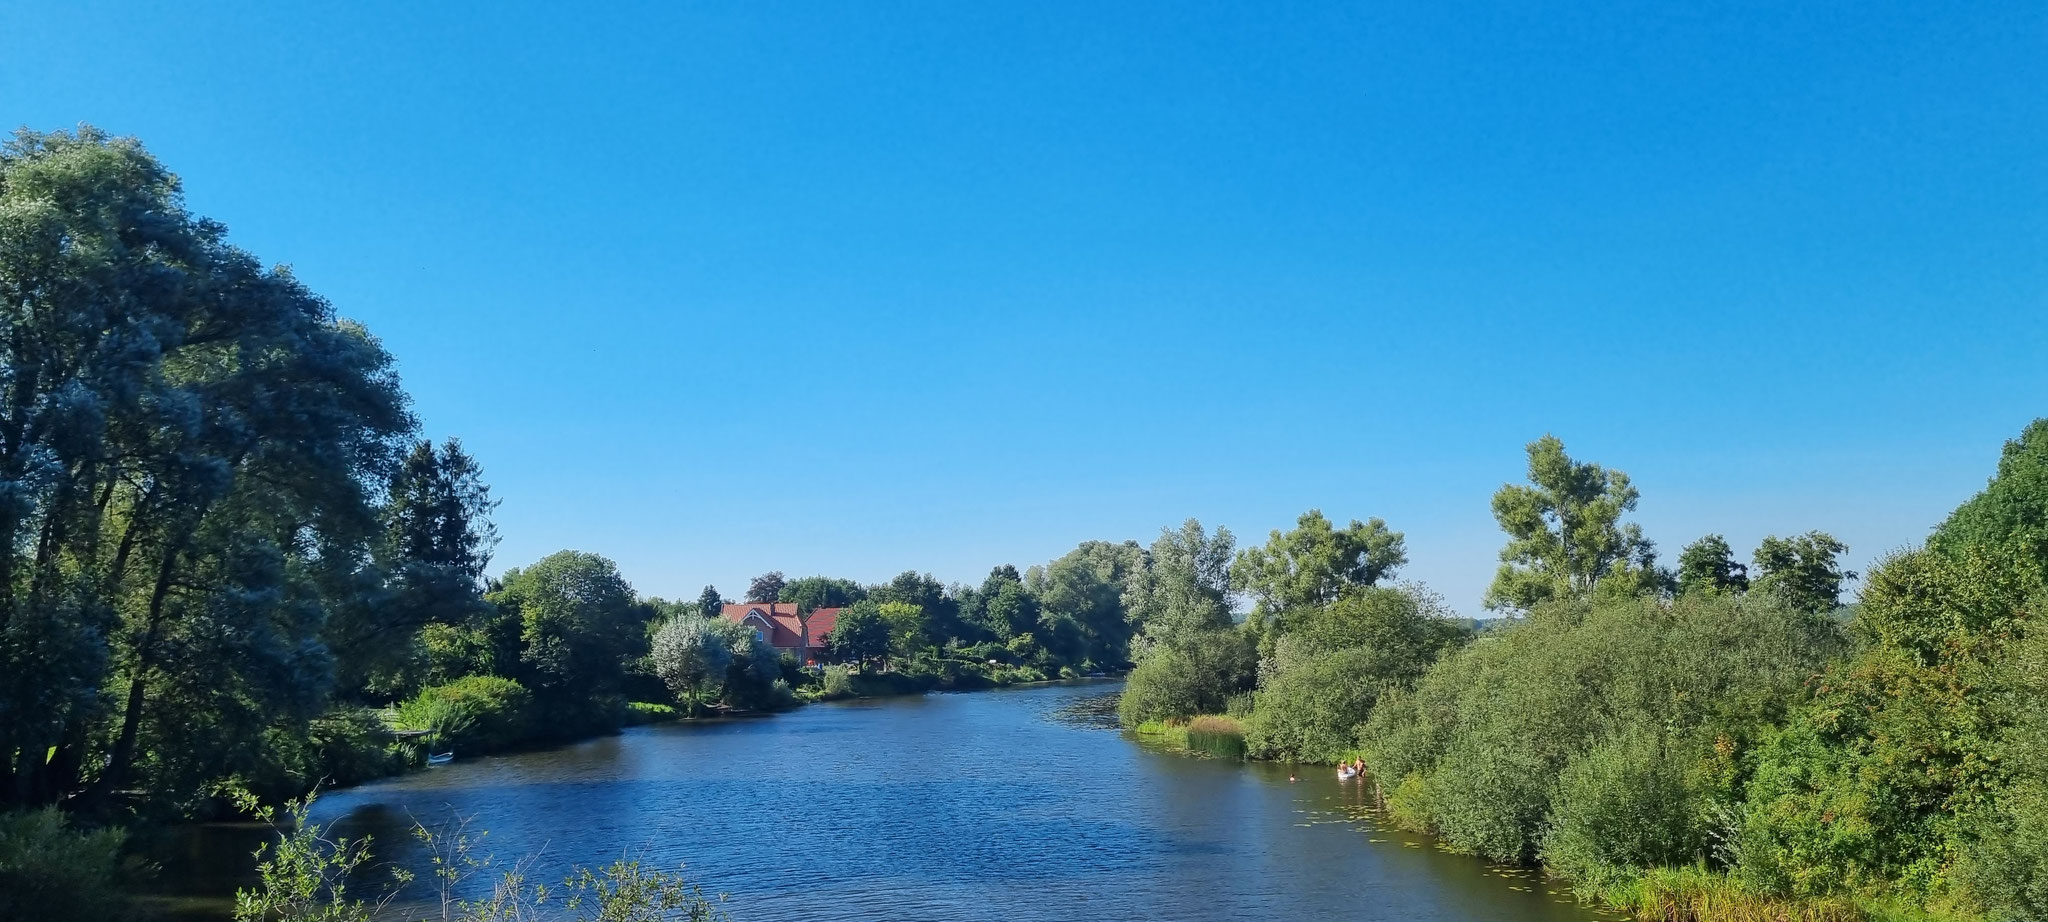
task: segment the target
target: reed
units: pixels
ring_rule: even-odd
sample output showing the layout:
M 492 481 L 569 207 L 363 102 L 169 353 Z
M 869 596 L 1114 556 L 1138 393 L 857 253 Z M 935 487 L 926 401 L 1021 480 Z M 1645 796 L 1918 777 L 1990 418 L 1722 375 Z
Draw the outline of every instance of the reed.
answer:
M 1245 758 L 1247 749 L 1243 724 L 1235 718 L 1219 715 L 1201 715 L 1190 720 L 1185 729 L 1187 748 L 1213 757 L 1240 760 Z
M 1855 901 L 1844 898 L 1792 900 L 1754 893 L 1724 875 L 1698 867 L 1653 869 L 1634 879 L 1600 888 L 1600 899 L 1627 912 L 1643 922 L 1877 922 L 1874 916 Z

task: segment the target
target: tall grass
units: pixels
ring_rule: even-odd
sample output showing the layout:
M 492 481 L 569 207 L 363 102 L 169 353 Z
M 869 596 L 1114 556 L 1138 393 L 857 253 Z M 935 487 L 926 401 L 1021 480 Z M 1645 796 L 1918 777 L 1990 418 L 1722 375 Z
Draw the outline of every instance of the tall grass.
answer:
M 1754 893 L 1724 875 L 1696 866 L 1647 870 L 1634 878 L 1597 888 L 1597 897 L 1645 922 L 1873 922 L 1894 917 L 1888 913 L 1876 913 L 1847 898 L 1790 900 Z
M 1189 720 L 1185 729 L 1187 749 L 1218 758 L 1238 760 L 1244 759 L 1247 751 L 1244 725 L 1235 718 L 1219 715 L 1202 715 Z

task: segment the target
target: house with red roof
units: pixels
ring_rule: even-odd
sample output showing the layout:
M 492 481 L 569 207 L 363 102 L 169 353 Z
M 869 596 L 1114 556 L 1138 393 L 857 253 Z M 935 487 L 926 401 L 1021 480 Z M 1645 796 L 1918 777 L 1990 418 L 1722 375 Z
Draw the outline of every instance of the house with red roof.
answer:
M 746 603 L 725 603 L 721 612 L 727 620 L 751 626 L 758 636 L 779 651 L 793 654 L 799 663 L 807 665 L 817 662 L 822 658 L 827 637 L 833 629 L 841 608 L 821 608 L 812 612 L 807 621 L 799 617 L 797 606 L 793 603 Z

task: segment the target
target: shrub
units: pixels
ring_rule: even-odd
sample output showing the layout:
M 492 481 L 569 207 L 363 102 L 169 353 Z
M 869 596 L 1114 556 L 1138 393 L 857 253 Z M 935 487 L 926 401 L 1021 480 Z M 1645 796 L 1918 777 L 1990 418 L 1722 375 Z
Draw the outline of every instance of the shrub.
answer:
M 853 681 L 855 673 L 853 667 L 839 664 L 825 666 L 823 678 L 823 700 L 834 700 L 852 697 L 856 694 Z
M 1703 857 L 1705 838 L 1695 793 L 1688 786 L 1683 761 L 1668 751 L 1664 741 L 1653 734 L 1637 731 L 1609 740 L 1571 761 L 1560 775 L 1551 798 L 1549 828 L 1541 843 L 1541 859 L 1554 871 L 1571 878 L 1596 884 L 1617 875 L 1632 877 L 1638 868 L 1689 863 Z
M 122 833 L 114 828 L 88 831 L 73 828 L 54 807 L 36 811 L 0 814 L 0 919 L 36 919 L 54 922 L 103 922 L 127 917 L 129 908 L 120 893 Z
M 679 716 L 677 709 L 670 705 L 658 703 L 634 701 L 627 703 L 621 722 L 627 727 L 674 720 Z
M 433 731 L 438 736 L 435 746 L 485 752 L 504 749 L 520 744 L 532 736 L 531 716 L 532 696 L 519 682 L 494 676 L 469 676 L 444 685 L 429 687 L 398 708 L 397 723 L 408 729 Z
M 1125 726 L 1134 727 L 1150 719 L 1185 718 L 1199 714 L 1224 712 L 1232 695 L 1246 691 L 1254 682 L 1256 666 L 1254 643 L 1244 633 L 1234 630 L 1200 631 L 1183 640 L 1157 646 L 1146 654 L 1128 678 L 1119 705 L 1119 715 Z
M 1351 647 L 1328 653 L 1291 656 L 1285 652 L 1293 638 L 1282 638 L 1277 659 L 1281 664 L 1256 695 L 1246 741 L 1255 757 L 1319 763 L 1335 763 L 1353 751 L 1359 726 L 1366 721 L 1387 679 L 1378 671 L 1380 657 L 1369 647 Z
M 311 722 L 308 735 L 317 758 L 317 770 L 328 784 L 347 785 L 396 773 L 404 768 L 405 759 L 388 727 L 373 710 L 365 708 L 341 708 Z

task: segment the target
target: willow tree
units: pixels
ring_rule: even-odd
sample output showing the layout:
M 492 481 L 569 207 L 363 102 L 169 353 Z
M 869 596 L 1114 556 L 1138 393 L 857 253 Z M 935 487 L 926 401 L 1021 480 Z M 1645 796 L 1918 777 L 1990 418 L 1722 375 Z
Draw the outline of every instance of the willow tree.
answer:
M 181 795 L 256 763 L 266 730 L 301 722 L 324 704 L 332 673 L 322 630 L 337 595 L 363 590 L 359 571 L 377 538 L 376 493 L 413 423 L 387 354 L 362 327 L 345 321 L 284 269 L 269 269 L 227 243 L 223 226 L 185 211 L 177 179 L 136 143 L 83 128 L 75 133 L 20 133 L 0 151 L 0 540 L 0 796 L 16 802 L 51 801 L 89 787 Z

